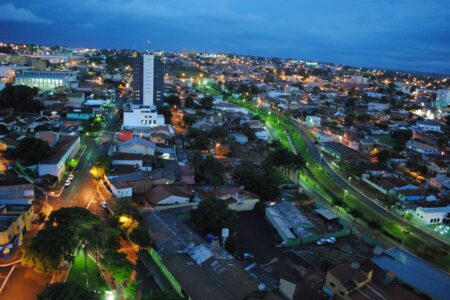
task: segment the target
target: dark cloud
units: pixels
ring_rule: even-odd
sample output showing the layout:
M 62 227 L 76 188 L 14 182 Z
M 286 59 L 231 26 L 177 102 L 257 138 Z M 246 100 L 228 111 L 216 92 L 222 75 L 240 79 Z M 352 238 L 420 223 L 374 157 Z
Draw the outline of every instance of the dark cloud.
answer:
M 0 38 L 13 41 L 82 46 L 145 49 L 145 40 L 150 39 L 154 48 L 166 50 L 191 49 L 272 56 L 301 58 L 383 68 L 450 73 L 450 1 L 441 0 L 357 0 L 276 1 L 270 0 L 112 0 L 84 0 L 10 1 L 6 0 L 9 7 L 28 13 L 28 17 L 38 24 L 31 25 L 18 13 L 15 20 L 0 18 L 9 30 L 0 28 Z M 51 25 L 44 20 L 54 20 Z

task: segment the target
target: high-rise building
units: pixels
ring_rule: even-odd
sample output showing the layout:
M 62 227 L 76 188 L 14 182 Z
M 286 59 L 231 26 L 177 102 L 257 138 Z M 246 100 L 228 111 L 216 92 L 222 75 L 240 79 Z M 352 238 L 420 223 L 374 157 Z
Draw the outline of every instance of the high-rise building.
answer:
M 132 105 L 128 107 L 124 110 L 124 119 L 122 128 L 127 129 L 145 129 L 165 124 L 164 123 L 164 115 L 157 115 L 156 103 L 162 100 L 164 88 L 164 70 L 162 62 L 158 56 L 144 54 L 133 66 L 132 97 Z
M 164 68 L 159 56 L 145 54 L 133 65 L 133 78 L 132 87 L 133 91 L 132 98 L 133 104 L 137 105 L 154 106 L 157 102 L 162 100 L 164 87 Z

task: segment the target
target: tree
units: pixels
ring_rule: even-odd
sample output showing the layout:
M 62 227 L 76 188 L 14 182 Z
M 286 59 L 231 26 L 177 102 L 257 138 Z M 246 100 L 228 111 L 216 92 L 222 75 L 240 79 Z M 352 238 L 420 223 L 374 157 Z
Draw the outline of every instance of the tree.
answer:
M 115 250 L 106 250 L 103 255 L 102 262 L 105 266 L 111 273 L 114 279 L 120 284 L 121 284 L 130 278 L 134 268 L 133 264 L 127 259 L 126 254 L 122 252 L 118 252 Z
M 194 103 L 194 99 L 190 96 L 189 96 L 185 98 L 185 107 L 188 108 L 194 108 L 195 104 Z
M 132 242 L 136 244 L 140 247 L 144 248 L 148 247 L 151 243 L 151 241 L 148 230 L 144 227 L 143 226 L 139 226 L 133 230 L 130 234 L 129 237 Z
M 0 93 L 0 108 L 13 108 L 19 111 L 39 112 L 43 107 L 42 102 L 33 99 L 38 94 L 38 89 L 22 85 L 12 85 L 8 84 Z
M 50 148 L 47 142 L 37 138 L 27 137 L 20 141 L 18 147 L 14 150 L 11 153 L 14 157 L 25 163 L 33 164 L 37 163 L 48 156 L 50 152 Z
M 140 281 L 136 279 L 132 282 L 127 284 L 125 288 L 124 289 L 123 293 L 126 299 L 138 299 L 139 287 L 141 285 L 141 281 Z
M 198 150 L 207 150 L 210 143 L 210 141 L 208 137 L 207 137 L 205 133 L 203 133 L 195 137 L 191 143 L 191 149 Z
M 395 143 L 395 147 L 393 147 L 397 150 L 403 150 L 404 147 L 407 141 L 409 141 L 412 137 L 412 131 L 410 130 L 396 130 L 391 135 Z
M 212 109 L 214 104 L 211 96 L 206 96 L 208 97 L 203 98 L 200 103 L 201 108 L 206 110 L 210 110 Z
M 223 138 L 225 138 L 227 133 L 225 128 L 222 126 L 214 126 L 210 132 L 208 136 L 214 139 Z
M 332 201 L 332 205 L 337 207 L 337 214 L 339 214 L 339 208 L 344 206 L 345 204 L 343 200 L 341 198 L 337 197 L 333 197 Z
M 386 149 L 384 149 L 380 151 L 376 154 L 377 161 L 381 163 L 385 163 L 390 157 L 390 151 Z
M 80 284 L 76 281 L 69 281 L 67 282 L 63 282 L 51 284 L 36 298 L 39 300 L 58 300 L 62 299 L 67 300 L 77 300 L 81 299 L 86 300 L 95 300 L 100 299 L 99 295 L 93 291 Z
M 229 209 L 226 204 L 225 201 L 214 198 L 200 202 L 199 206 L 195 210 L 191 210 L 191 218 L 194 228 L 203 236 L 210 233 L 218 235 L 220 234 L 222 228 L 229 228 L 232 233 L 234 230 L 236 217 L 235 212 Z
M 171 123 L 172 114 L 172 112 L 170 108 L 171 107 L 165 106 L 159 106 L 157 109 L 157 113 L 163 115 L 165 120 L 166 125 Z
M 209 155 L 204 159 L 202 164 L 201 167 L 201 172 L 208 183 L 216 187 L 223 183 L 223 167 L 219 160 L 215 159 L 213 156 Z
M 196 122 L 196 117 L 192 115 L 188 114 L 184 114 L 182 120 L 186 125 L 190 126 Z
M 3 124 L 0 124 L 0 134 L 3 135 L 8 134 L 10 132 L 8 128 Z
M 181 102 L 179 96 L 175 95 L 171 95 L 166 98 L 166 102 L 171 106 L 180 106 Z
M 353 113 L 347 113 L 345 116 L 344 121 L 344 125 L 348 127 L 351 127 L 354 123 L 356 117 L 355 116 Z

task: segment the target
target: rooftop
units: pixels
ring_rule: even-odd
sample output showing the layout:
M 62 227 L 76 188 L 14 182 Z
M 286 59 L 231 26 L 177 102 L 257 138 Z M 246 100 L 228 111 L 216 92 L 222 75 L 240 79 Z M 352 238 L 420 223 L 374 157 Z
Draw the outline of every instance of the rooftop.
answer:
M 433 266 L 403 249 L 397 248 L 392 248 L 387 250 L 382 254 L 375 257 L 371 260 L 378 266 L 386 271 L 393 272 L 400 280 L 424 293 L 429 296 L 436 299 L 450 299 L 450 275 Z
M 72 146 L 75 143 L 79 140 L 79 136 L 62 136 L 57 144 L 56 144 L 52 150 L 51 154 L 46 158 L 39 163 L 41 164 L 54 164 L 58 163 Z

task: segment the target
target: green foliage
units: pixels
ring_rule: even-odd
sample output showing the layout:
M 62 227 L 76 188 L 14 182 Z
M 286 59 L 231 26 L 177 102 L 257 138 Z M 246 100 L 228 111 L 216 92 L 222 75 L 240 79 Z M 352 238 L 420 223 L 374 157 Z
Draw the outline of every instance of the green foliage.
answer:
M 138 299 L 139 289 L 141 282 L 136 279 L 132 282 L 127 284 L 123 291 L 123 295 L 124 295 L 126 299 Z
M 181 102 L 179 96 L 175 95 L 171 95 L 169 96 L 165 99 L 165 103 L 166 102 L 171 106 L 175 106 L 179 107 L 181 104 Z
M 203 236 L 210 233 L 218 235 L 221 231 L 222 228 L 229 228 L 232 233 L 235 227 L 235 221 L 236 217 L 235 212 L 229 209 L 226 204 L 225 201 L 213 198 L 208 200 L 202 201 L 199 205 L 196 210 L 191 210 L 191 218 L 194 228 Z
M 134 265 L 127 259 L 126 254 L 122 252 L 118 252 L 114 250 L 106 250 L 103 254 L 103 256 L 101 261 L 105 266 L 111 273 L 113 277 L 117 282 L 122 283 L 129 279 L 134 269 Z
M 94 165 L 95 166 L 101 168 L 104 172 L 104 174 L 106 174 L 110 171 L 112 163 L 112 158 L 109 156 L 102 156 L 98 157 Z
M 246 123 L 242 125 L 241 129 L 242 133 L 246 135 L 248 137 L 249 141 L 254 141 L 256 138 L 255 131 L 249 126 L 250 125 Z
M 95 300 L 100 299 L 100 296 L 95 293 L 95 292 L 88 289 L 83 285 L 75 281 L 65 282 L 50 284 L 42 293 L 38 295 L 37 300 L 62 300 L 60 299 L 68 300 L 77 300 L 81 299 L 86 300 Z
M 274 169 L 267 164 L 264 164 L 263 167 L 257 167 L 250 163 L 244 163 L 234 169 L 233 176 L 242 185 L 247 189 L 259 195 L 263 202 L 268 201 L 273 201 L 280 195 L 280 191 L 278 185 L 278 181 L 275 175 Z
M 376 154 L 376 156 L 377 160 L 381 163 L 384 163 L 389 159 L 390 155 L 390 151 L 386 149 L 384 149 L 382 150 Z
M 184 114 L 183 117 L 183 122 L 189 126 L 190 126 L 196 122 L 196 117 L 192 115 L 188 114 Z
M 407 141 L 409 141 L 412 137 L 412 131 L 410 130 L 397 130 L 393 132 L 391 136 L 395 144 L 395 149 L 400 150 L 402 150 L 404 147 Z
M 72 262 L 74 258 L 74 254 L 81 241 L 87 239 L 87 233 L 91 232 L 95 225 L 99 223 L 98 218 L 86 209 L 77 207 L 71 208 L 62 208 L 51 213 L 48 220 L 46 221 L 44 229 L 39 231 L 37 235 L 34 237 L 29 245 L 22 248 L 22 264 L 32 266 L 37 272 L 46 273 L 50 273 L 56 270 L 59 266 L 60 262 L 64 260 Z
M 198 135 L 192 140 L 190 147 L 195 150 L 207 150 L 210 144 L 210 141 L 207 135 L 203 133 Z
M 47 142 L 37 138 L 27 137 L 20 141 L 19 146 L 15 149 L 8 149 L 6 156 L 9 158 L 19 159 L 21 161 L 25 163 L 33 164 L 37 163 L 48 156 L 50 152 L 50 148 Z
M 140 247 L 144 248 L 150 245 L 151 241 L 148 230 L 143 226 L 139 226 L 133 230 L 129 235 L 130 240 L 134 243 L 138 245 Z
M 200 108 L 207 110 L 211 110 L 213 107 L 213 100 L 211 96 L 206 96 L 208 97 L 203 98 L 200 103 Z
M 217 158 L 216 160 L 213 156 L 209 155 L 205 158 L 201 157 L 199 161 L 195 161 L 194 166 L 195 171 L 196 169 L 196 181 L 203 181 L 214 186 L 214 187 L 218 186 L 223 183 L 223 166 Z M 199 158 L 197 156 L 195 159 Z
M 19 85 L 8 85 L 0 92 L 0 108 L 13 108 L 16 110 L 20 111 L 39 112 L 43 108 L 43 104 L 39 101 L 33 99 L 38 93 L 38 88 L 32 88 L 27 86 Z
M 166 125 L 171 123 L 172 114 L 172 112 L 170 108 L 171 107 L 165 106 L 159 106 L 157 109 L 157 113 L 163 115 L 165 120 Z

